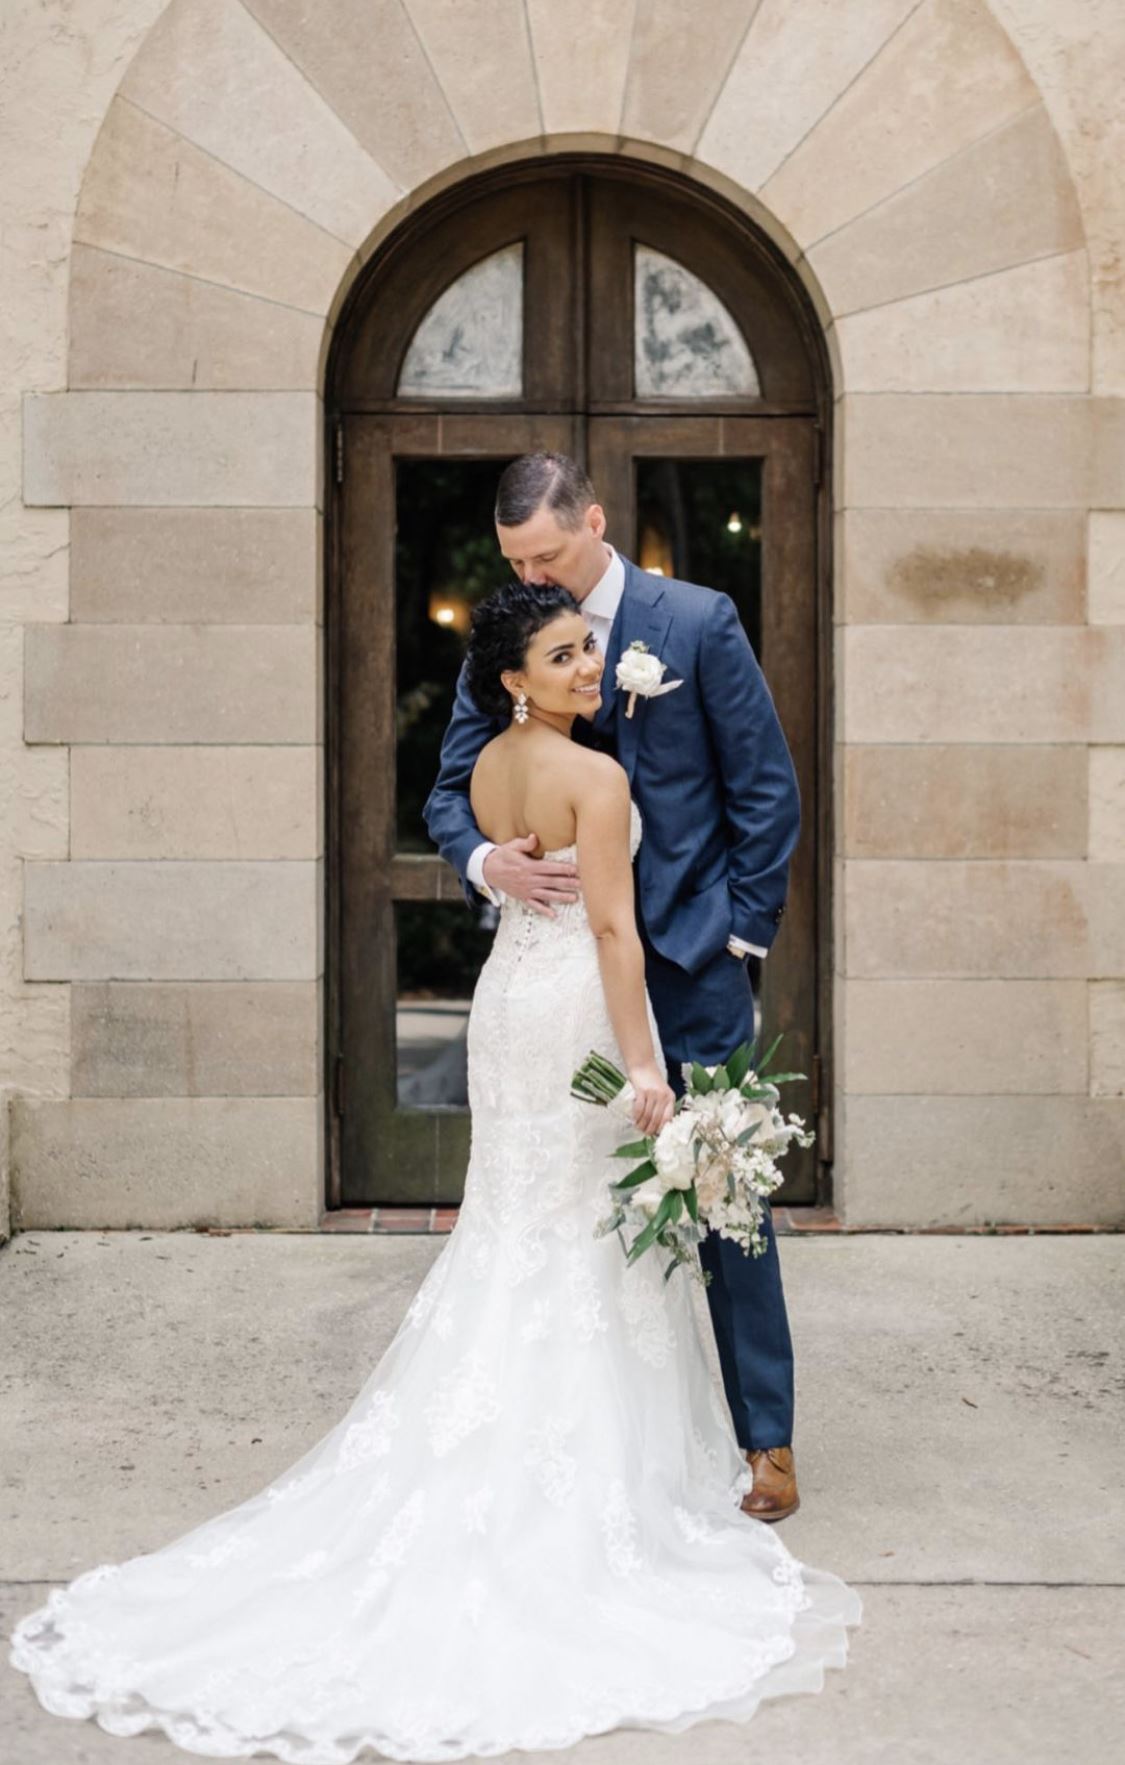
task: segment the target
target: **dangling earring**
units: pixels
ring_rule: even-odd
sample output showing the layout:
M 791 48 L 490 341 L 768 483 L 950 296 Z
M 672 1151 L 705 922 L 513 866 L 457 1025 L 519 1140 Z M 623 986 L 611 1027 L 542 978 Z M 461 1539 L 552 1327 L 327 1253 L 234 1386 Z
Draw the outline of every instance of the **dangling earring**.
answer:
M 521 688 L 517 698 L 514 711 L 514 718 L 517 723 L 524 724 L 528 720 L 527 699 L 526 692 Z

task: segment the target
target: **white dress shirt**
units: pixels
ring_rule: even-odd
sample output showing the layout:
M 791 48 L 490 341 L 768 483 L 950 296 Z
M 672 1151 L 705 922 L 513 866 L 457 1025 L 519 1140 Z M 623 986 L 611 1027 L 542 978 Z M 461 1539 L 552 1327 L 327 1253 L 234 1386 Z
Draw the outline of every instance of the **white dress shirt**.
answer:
M 611 631 L 624 588 L 625 578 L 624 564 L 614 548 L 607 543 L 610 561 L 603 575 L 581 603 L 582 611 L 590 626 L 603 659 L 606 655 Z M 490 886 L 484 878 L 483 865 L 488 853 L 495 849 L 495 842 L 484 841 L 472 852 L 467 865 L 468 880 L 497 907 L 503 902 L 503 892 Z M 750 953 L 763 957 L 768 953 L 764 948 L 748 943 L 732 935 L 727 946 L 732 955 L 740 959 Z

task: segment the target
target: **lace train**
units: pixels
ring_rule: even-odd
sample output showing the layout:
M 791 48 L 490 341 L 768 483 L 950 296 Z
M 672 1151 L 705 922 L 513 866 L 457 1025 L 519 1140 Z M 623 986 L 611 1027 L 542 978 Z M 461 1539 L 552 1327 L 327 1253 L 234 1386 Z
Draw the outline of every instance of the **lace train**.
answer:
M 745 1517 L 736 1505 L 750 1478 L 708 1368 L 685 1275 L 667 1281 L 654 1258 L 627 1270 L 617 1240 L 593 1238 L 620 1124 L 569 1098 L 569 1073 L 591 1046 L 619 1059 L 603 1002 L 595 946 L 580 902 L 550 922 L 507 901 L 468 1023 L 472 1149 L 462 1214 L 386 1351 L 342 1419 L 282 1476 L 255 1496 L 154 1551 L 82 1574 L 15 1625 L 9 1655 L 47 1710 L 127 1736 L 158 1727 L 184 1751 L 217 1758 L 270 1754 L 293 1765 L 348 1765 L 366 1749 L 399 1760 L 436 1761 L 559 1748 L 620 1725 L 677 1732 L 706 1717 L 749 1718 L 763 1697 L 821 1690 L 825 1669 L 845 1666 L 848 1627 L 861 1621 L 860 1597 L 835 1576 L 800 1564 L 769 1525 Z

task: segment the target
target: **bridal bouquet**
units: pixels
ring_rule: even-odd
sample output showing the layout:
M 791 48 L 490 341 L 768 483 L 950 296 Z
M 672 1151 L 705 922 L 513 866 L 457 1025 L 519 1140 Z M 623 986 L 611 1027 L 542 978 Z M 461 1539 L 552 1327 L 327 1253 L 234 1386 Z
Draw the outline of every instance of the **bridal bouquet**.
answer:
M 778 1036 L 757 1068 L 753 1064 L 755 1044 L 742 1043 L 720 1067 L 683 1063 L 685 1095 L 677 1101 L 676 1112 L 658 1133 L 620 1146 L 612 1156 L 642 1161 L 610 1187 L 611 1213 L 597 1225 L 597 1236 L 617 1231 L 630 1264 L 655 1245 L 670 1254 L 665 1279 L 684 1262 L 706 1283 L 710 1278 L 699 1266 L 695 1248 L 710 1228 L 740 1244 L 746 1254 L 760 1255 L 767 1247 L 761 1231 L 766 1201 L 784 1179 L 777 1163 L 793 1140 L 807 1148 L 816 1138 L 796 1113 L 784 1118 L 779 1107 L 779 1085 L 805 1077 L 800 1073 L 767 1073 L 780 1041 Z M 613 1063 L 593 1051 L 573 1075 L 571 1094 L 582 1101 L 613 1109 L 627 1119 L 634 1098 L 631 1084 Z M 637 1234 L 628 1243 L 624 1233 L 635 1229 Z

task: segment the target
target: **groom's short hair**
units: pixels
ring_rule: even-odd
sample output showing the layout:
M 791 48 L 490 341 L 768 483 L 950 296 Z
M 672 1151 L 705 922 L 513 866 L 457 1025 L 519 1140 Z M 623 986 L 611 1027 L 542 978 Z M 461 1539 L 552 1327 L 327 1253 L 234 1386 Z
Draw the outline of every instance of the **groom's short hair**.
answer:
M 563 453 L 541 451 L 523 455 L 511 462 L 502 473 L 497 490 L 494 517 L 498 525 L 512 527 L 522 525 L 543 506 L 556 515 L 560 525 L 572 530 L 579 526 L 586 511 L 597 499 L 591 479 L 573 458 Z

